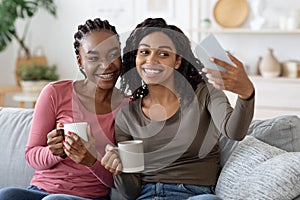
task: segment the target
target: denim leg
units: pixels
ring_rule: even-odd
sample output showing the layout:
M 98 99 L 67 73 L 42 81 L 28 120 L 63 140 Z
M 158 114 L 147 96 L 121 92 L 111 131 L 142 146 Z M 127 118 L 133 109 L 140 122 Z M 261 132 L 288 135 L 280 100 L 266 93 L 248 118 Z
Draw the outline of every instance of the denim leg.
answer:
M 217 195 L 211 194 L 201 194 L 203 195 L 199 195 L 188 198 L 187 200 L 222 200 L 221 198 L 216 196 Z
M 109 195 L 104 197 L 94 198 L 92 199 L 80 197 L 71 195 L 63 194 L 49 194 L 49 195 L 43 198 L 42 200 L 110 200 Z
M 200 186 L 184 184 L 176 184 L 154 183 L 148 183 L 144 185 L 143 185 L 141 193 L 137 200 L 154 200 L 152 199 L 161 200 L 180 200 L 184 199 L 195 200 L 220 200 L 220 198 L 215 195 L 214 194 L 214 186 Z
M 192 196 L 186 199 L 188 200 L 223 200 L 219 197 L 218 197 L 214 194 L 215 188 L 214 186 L 201 186 L 189 185 L 183 184 L 180 186 L 186 189 L 186 190 L 191 192 L 192 194 L 193 192 L 193 196 Z
M 49 194 L 45 192 L 46 191 L 40 189 L 35 186 L 30 186 L 27 188 L 21 188 L 9 187 L 0 189 L 0 200 L 108 200 L 110 199 L 109 195 L 106 196 L 93 199 L 89 199 L 70 195 L 60 194 Z
M 48 195 L 47 193 L 41 190 L 32 189 L 28 188 L 24 188 L 6 187 L 8 188 L 4 188 L 0 189 L 0 199 L 3 200 L 40 200 L 44 197 Z
M 156 184 L 152 183 L 146 183 L 148 184 L 144 184 L 142 187 L 141 193 L 139 197 L 138 196 L 137 200 L 153 200 L 154 197 L 156 193 L 155 194 Z

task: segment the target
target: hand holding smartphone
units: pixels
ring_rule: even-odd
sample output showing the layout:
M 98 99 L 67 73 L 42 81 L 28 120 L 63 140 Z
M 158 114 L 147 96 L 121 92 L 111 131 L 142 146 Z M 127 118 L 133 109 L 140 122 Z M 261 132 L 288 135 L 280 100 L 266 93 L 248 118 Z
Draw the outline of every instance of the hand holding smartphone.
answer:
M 227 55 L 225 50 L 222 47 L 218 41 L 213 34 L 210 34 L 196 46 L 195 52 L 199 60 L 203 63 L 206 68 L 208 68 L 221 71 L 226 72 L 227 70 L 221 66 L 216 64 L 209 59 L 213 57 L 224 61 L 231 65 L 235 65 L 234 64 Z

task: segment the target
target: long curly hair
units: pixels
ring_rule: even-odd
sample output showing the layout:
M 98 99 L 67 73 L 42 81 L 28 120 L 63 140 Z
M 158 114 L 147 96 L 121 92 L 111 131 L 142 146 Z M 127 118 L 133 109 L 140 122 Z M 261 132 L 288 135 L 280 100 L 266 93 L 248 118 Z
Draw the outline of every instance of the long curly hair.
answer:
M 123 61 L 121 69 L 120 89 L 124 92 L 131 95 L 131 99 L 135 100 L 139 98 L 142 98 L 148 94 L 147 84 L 142 84 L 142 80 L 138 73 L 136 69 L 136 58 L 139 42 L 146 36 L 154 32 L 162 32 L 168 36 L 172 41 L 176 48 L 176 55 L 182 57 L 182 61 L 180 67 L 176 70 L 180 73 L 174 73 L 175 87 L 181 98 L 187 98 L 191 100 L 194 96 L 194 91 L 199 83 L 203 81 L 202 77 L 199 73 L 203 67 L 202 63 L 195 57 L 192 51 L 190 41 L 183 31 L 174 25 L 167 24 L 165 20 L 161 18 L 148 18 L 141 23 L 137 25 L 135 29 L 131 33 L 126 41 L 126 45 L 123 50 Z M 182 77 L 186 78 L 183 82 L 178 80 L 183 80 Z M 191 86 L 193 90 L 187 88 Z

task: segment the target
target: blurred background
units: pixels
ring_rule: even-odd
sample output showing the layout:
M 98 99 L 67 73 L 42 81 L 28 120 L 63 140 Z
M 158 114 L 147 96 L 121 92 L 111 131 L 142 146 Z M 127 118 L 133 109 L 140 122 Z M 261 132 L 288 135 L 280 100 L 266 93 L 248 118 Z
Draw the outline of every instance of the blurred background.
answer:
M 46 57 L 48 65 L 55 65 L 60 79 L 78 79 L 82 77 L 78 70 L 73 45 L 73 36 L 79 24 L 83 24 L 86 20 L 98 17 L 106 19 L 116 27 L 121 36 L 123 44 L 128 34 L 136 25 L 146 18 L 151 17 L 163 17 L 170 23 L 177 25 L 190 37 L 193 47 L 209 34 L 214 34 L 225 50 L 229 51 L 244 62 L 247 71 L 259 89 L 259 95 L 272 97 L 272 101 L 281 103 L 273 105 L 270 99 L 258 99 L 258 110 L 263 108 L 269 110 L 275 107 L 275 111 L 265 116 L 269 117 L 278 113 L 300 113 L 300 106 L 296 101 L 300 97 L 295 95 L 300 92 L 300 67 L 299 63 L 300 57 L 300 1 L 294 0 L 187 0 L 109 0 L 53 0 L 56 10 L 56 18 L 45 9 L 39 8 L 32 18 L 17 19 L 15 23 L 16 31 L 21 35 L 26 32 L 24 40 L 33 55 Z M 0 52 L 0 94 L 4 100 L 4 106 L 20 106 L 20 100 L 13 95 L 23 93 L 21 89 L 12 91 L 1 89 L 13 86 L 18 86 L 15 74 L 16 64 L 19 58 L 24 55 L 20 51 L 20 44 L 14 39 Z M 271 70 L 264 68 L 267 63 L 271 63 Z M 295 100 L 295 104 L 287 101 L 291 98 Z M 278 63 L 280 64 L 280 68 L 272 68 Z M 269 87 L 277 87 L 273 92 Z M 282 96 L 271 96 L 279 93 Z M 288 90 L 289 94 L 281 93 Z M 30 103 L 27 107 L 32 107 Z

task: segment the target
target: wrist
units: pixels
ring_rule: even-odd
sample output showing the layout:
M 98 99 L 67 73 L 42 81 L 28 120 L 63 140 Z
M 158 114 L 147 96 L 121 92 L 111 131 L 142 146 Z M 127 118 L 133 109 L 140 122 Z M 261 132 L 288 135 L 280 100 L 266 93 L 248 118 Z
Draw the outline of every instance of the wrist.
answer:
M 254 98 L 255 94 L 255 90 L 253 89 L 252 93 L 249 95 L 244 96 L 246 95 L 239 95 L 239 99 L 240 97 L 241 99 L 246 101 L 251 99 Z
M 68 157 L 67 156 L 66 154 L 59 156 L 64 159 Z
M 95 166 L 95 164 L 97 160 L 95 157 L 88 165 L 88 167 L 92 167 L 94 164 Z

